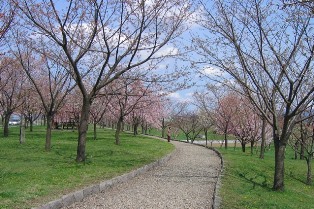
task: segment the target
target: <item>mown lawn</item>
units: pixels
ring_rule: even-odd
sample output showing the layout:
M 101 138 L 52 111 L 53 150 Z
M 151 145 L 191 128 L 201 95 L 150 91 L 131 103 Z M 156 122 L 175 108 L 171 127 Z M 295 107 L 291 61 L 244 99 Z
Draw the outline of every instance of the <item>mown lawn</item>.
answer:
M 294 209 L 310 209 L 314 208 L 314 186 L 309 186 L 304 183 L 306 180 L 306 162 L 302 160 L 293 160 L 294 155 L 293 152 L 290 148 L 287 148 L 285 163 L 285 192 L 276 192 L 272 190 L 274 170 L 274 153 L 272 149 L 266 153 L 264 160 L 259 159 L 255 153 L 252 157 L 250 152 L 244 153 L 238 147 L 235 151 L 232 147 L 227 150 L 223 148 L 218 150 L 222 153 L 225 163 L 225 168 L 224 175 L 222 179 L 222 186 L 219 192 L 219 194 L 222 199 L 221 208 L 226 209 Z
M 87 159 L 85 163 L 75 163 L 77 140 L 77 135 L 76 131 L 60 130 L 54 130 L 52 138 L 52 150 L 49 152 L 44 151 L 45 135 L 45 127 L 35 127 L 33 132 L 26 131 L 26 141 L 23 145 L 19 144 L 17 127 L 10 127 L 10 135 L 8 138 L 3 138 L 1 131 L 0 140 L 0 208 L 30 208 L 52 200 L 74 190 L 85 187 L 90 184 L 106 180 L 140 167 L 156 160 L 169 153 L 174 149 L 173 145 L 154 139 L 123 133 L 121 137 L 121 145 L 118 146 L 114 144 L 114 132 L 109 129 L 98 129 L 98 140 L 93 140 L 92 130 L 89 134 L 86 148 L 87 154 Z
M 224 140 L 224 135 L 219 134 L 214 132 L 215 131 L 209 130 L 208 132 L 208 136 L 209 144 L 211 140 L 220 140 L 218 141 Z M 161 137 L 162 135 L 161 130 L 157 129 L 150 129 L 149 132 L 150 135 Z M 186 141 L 186 137 L 182 131 L 179 131 L 179 132 L 176 137 L 175 140 L 184 141 Z M 227 136 L 229 137 L 227 138 L 231 140 L 235 138 L 232 136 L 231 136 Z M 205 135 L 204 131 L 202 131 L 201 130 L 200 135 Z M 167 133 L 167 128 L 165 132 L 165 138 Z M 196 139 L 199 140 L 206 140 L 203 138 L 201 139 Z M 173 136 L 173 133 L 172 134 Z

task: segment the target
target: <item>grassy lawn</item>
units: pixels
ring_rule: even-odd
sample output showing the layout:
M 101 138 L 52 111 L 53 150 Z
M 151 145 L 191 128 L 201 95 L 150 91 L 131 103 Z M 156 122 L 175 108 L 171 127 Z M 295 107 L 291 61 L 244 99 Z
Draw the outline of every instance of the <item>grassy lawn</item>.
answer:
M 224 140 L 224 135 L 219 134 L 214 132 L 214 131 L 209 130 L 208 133 L 208 140 Z M 152 129 L 149 130 L 149 134 L 155 136 L 161 137 L 162 135 L 161 130 L 152 128 L 154 129 Z M 177 137 L 174 139 L 181 141 L 186 141 L 186 137 L 182 131 L 179 131 L 179 133 Z M 229 137 L 227 138 L 231 140 L 235 138 L 232 136 L 231 136 L 227 136 Z M 199 135 L 205 135 L 204 131 L 203 131 L 199 133 L 201 134 Z M 165 137 L 166 137 L 167 131 L 166 129 L 165 133 Z M 141 131 L 139 128 L 139 132 Z M 200 140 L 200 139 L 196 139 L 196 140 Z M 202 140 L 206 140 L 204 139 L 202 139 Z
M 235 150 L 230 147 L 227 151 L 224 149 L 218 149 L 222 154 L 225 161 L 225 172 L 222 181 L 222 186 L 219 192 L 220 197 L 222 197 L 222 203 L 221 208 L 226 209 L 232 208 L 245 209 L 310 209 L 314 208 L 314 186 L 309 186 L 304 183 L 306 180 L 306 161 L 294 160 L 292 150 L 288 148 L 287 149 L 285 164 L 285 192 L 276 192 L 272 190 L 274 170 L 274 154 L 273 149 L 267 152 L 264 160 L 259 159 L 257 155 L 250 156 L 249 148 L 247 153 L 242 153 L 239 147 Z
M 87 161 L 84 163 L 75 163 L 77 141 L 76 137 L 77 135 L 76 131 L 58 130 L 53 130 L 52 141 L 52 148 L 51 152 L 44 152 L 45 132 L 45 127 L 35 127 L 32 133 L 27 130 L 26 137 L 26 142 L 21 145 L 19 144 L 17 127 L 10 127 L 10 137 L 3 139 L 1 131 L 0 142 L 0 208 L 30 208 L 57 198 L 67 193 L 86 186 L 90 184 L 106 180 L 140 167 L 153 161 L 169 153 L 174 149 L 173 145 L 154 139 L 123 133 L 121 137 L 121 145 L 118 146 L 114 144 L 114 131 L 107 129 L 98 129 L 98 140 L 93 140 L 92 129 L 90 129 L 86 148 L 87 154 Z

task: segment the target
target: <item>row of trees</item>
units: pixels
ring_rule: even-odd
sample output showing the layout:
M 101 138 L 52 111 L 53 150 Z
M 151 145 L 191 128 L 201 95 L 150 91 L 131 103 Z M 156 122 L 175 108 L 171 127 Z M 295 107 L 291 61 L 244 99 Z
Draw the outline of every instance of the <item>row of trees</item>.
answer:
M 147 86 L 155 86 L 159 82 L 170 82 L 177 79 L 181 75 L 179 70 L 160 69 L 157 64 L 176 54 L 174 48 L 176 39 L 186 28 L 184 21 L 190 14 L 190 1 L 163 1 L 95 0 L 91 1 L 73 0 L 63 2 L 51 0 L 11 0 L 5 3 L 1 2 L 1 6 L 10 9 L 15 16 L 4 24 L 5 28 L 1 34 L 5 32 L 5 36 L 1 36 L 1 40 L 4 44 L 3 48 L 6 52 L 5 57 L 1 57 L 1 65 L 10 72 L 22 71 L 27 75 L 13 76 L 9 78 L 16 78 L 22 85 L 27 85 L 37 93 L 47 120 L 46 150 L 50 149 L 52 121 L 64 103 L 69 103 L 66 98 L 70 94 L 77 94 L 81 102 L 76 103 L 79 110 L 78 141 L 76 162 L 81 162 L 85 160 L 86 135 L 93 106 L 100 97 L 108 98 L 112 95 L 116 95 L 117 105 L 119 110 L 118 127 L 120 127 L 125 117 L 135 111 L 137 107 L 131 108 L 125 105 L 125 100 L 118 98 L 128 91 L 124 89 L 122 85 L 140 84 L 145 96 L 153 91 Z M 15 107 L 8 111 L 4 109 L 10 106 L 3 104 L 3 115 L 9 115 Z M 11 69 L 3 62 L 7 59 L 16 66 Z M 20 92 L 15 87 L 11 86 L 12 91 Z M 166 47 L 171 50 L 162 51 Z M 3 14 L 0 20 L 5 20 Z M 1 74 L 6 73 L 1 68 Z M 21 81 L 27 78 L 29 82 Z M 116 138 L 119 144 L 118 132 Z M 6 99 L 3 95 L 0 99 Z M 14 95 L 14 99 L 20 98 Z M 138 95 L 138 91 L 133 94 Z
M 221 143 L 221 147 L 224 143 L 226 149 L 228 146 L 228 137 L 235 140 L 235 148 L 238 141 L 241 145 L 243 153 L 246 151 L 246 147 L 249 143 L 251 150 L 251 156 L 255 149 L 259 148 L 259 157 L 263 160 L 266 147 L 273 143 L 272 127 L 259 112 L 243 93 L 227 89 L 221 86 L 219 88 L 212 86 L 205 92 L 198 92 L 194 93 L 192 103 L 185 102 L 180 104 L 176 104 L 171 112 L 171 119 L 169 123 L 172 128 L 172 135 L 176 138 L 180 132 L 184 134 L 187 141 L 192 143 L 196 140 L 206 140 L 206 147 L 208 144 L 208 131 L 224 135 L 224 139 Z M 307 179 L 306 184 L 312 185 L 312 162 L 314 151 L 314 124 L 313 103 L 307 111 L 298 116 L 303 118 L 300 123 L 296 124 L 289 139 L 288 143 L 295 152 L 295 159 L 299 159 L 306 160 L 307 166 Z M 279 122 L 280 125 L 285 122 L 283 116 L 281 116 Z M 209 141 L 213 143 L 213 138 Z M 190 105 L 194 106 L 192 109 Z
M 60 88 L 55 84 L 51 83 L 49 86 L 45 85 L 48 77 L 41 77 L 37 74 L 36 82 L 34 86 L 19 65 L 17 60 L 13 60 L 8 58 L 2 62 L 1 81 L 2 87 L 0 91 L 0 104 L 3 127 L 3 131 L 5 138 L 9 133 L 9 119 L 13 113 L 19 113 L 23 118 L 29 122 L 31 132 L 33 126 L 33 122 L 41 116 L 45 116 L 47 124 L 46 141 L 45 147 L 48 152 L 51 147 L 51 130 L 66 122 L 72 122 L 77 123 L 79 120 L 80 110 L 82 99 L 76 86 L 69 91 L 62 84 Z M 134 127 L 133 134 L 137 134 L 138 125 L 141 125 L 143 130 L 153 127 L 160 128 L 161 119 L 165 114 L 164 108 L 166 101 L 163 94 L 158 93 L 158 87 L 152 83 L 145 85 L 145 83 L 132 75 L 128 76 L 126 74 L 118 78 L 105 88 L 101 92 L 94 100 L 90 112 L 90 117 L 89 122 L 94 123 L 94 139 L 96 139 L 96 125 L 115 124 L 117 124 L 116 135 L 116 144 L 120 144 L 120 140 L 119 135 L 123 128 L 124 123 L 130 124 Z
M 314 86 L 312 81 L 314 76 L 313 59 L 314 51 L 313 28 L 313 1 L 278 1 L 260 0 L 243 2 L 238 0 L 226 1 L 216 0 L 211 3 L 203 2 L 200 11 L 202 19 L 198 19 L 199 26 L 206 31 L 200 34 L 195 34 L 193 41 L 194 45 L 194 51 L 202 58 L 193 62 L 193 66 L 197 66 L 201 69 L 213 68 L 219 74 L 205 74 L 212 80 L 226 84 L 240 92 L 254 108 L 258 115 L 272 127 L 272 134 L 275 147 L 275 157 L 274 190 L 284 190 L 284 175 L 285 149 L 297 124 L 313 116 L 307 114 L 313 102 L 314 96 Z
M 165 84 L 178 79 L 182 72 L 169 70 L 166 65 L 162 70 L 158 64 L 173 56 L 178 55 L 176 39 L 190 26 L 184 23 L 190 16 L 191 3 L 187 0 L 163 1 L 97 0 L 87 1 L 81 0 L 61 2 L 50 0 L 11 0 L 1 4 L 0 21 L 1 47 L 7 52 L 1 54 L 1 74 L 8 70 L 8 75 L 13 72 L 9 65 L 21 69 L 27 76 L 29 83 L 24 89 L 34 89 L 39 97 L 47 118 L 48 126 L 52 126 L 52 119 L 65 102 L 67 96 L 79 94 L 79 101 L 75 107 L 79 113 L 78 143 L 76 160 L 80 162 L 85 160 L 86 134 L 93 106 L 100 97 L 107 98 L 99 103 L 108 104 L 129 90 L 117 90 L 126 83 L 142 82 L 146 84 L 140 87 L 145 92 L 151 92 L 150 87 L 158 83 Z M 242 96 L 239 101 L 231 95 L 228 99 L 219 95 L 217 90 L 211 92 L 219 99 L 217 108 L 222 108 L 214 117 L 223 123 L 215 123 L 225 136 L 225 144 L 227 148 L 227 135 L 232 129 L 234 135 L 246 141 L 251 141 L 259 134 L 263 141 L 268 132 L 267 123 L 271 128 L 272 136 L 275 146 L 275 171 L 273 189 L 284 190 L 284 167 L 285 149 L 295 129 L 303 120 L 305 124 L 312 115 L 308 114 L 314 99 L 313 72 L 313 56 L 314 50 L 312 24 L 313 6 L 312 1 L 281 1 L 260 0 L 245 2 L 238 0 L 226 1 L 217 0 L 209 2 L 200 0 L 195 21 L 197 26 L 191 42 L 190 53 L 186 59 L 192 63 L 191 68 L 197 68 L 203 76 L 233 88 Z M 199 119 L 193 118 L 192 123 L 186 123 L 183 109 L 177 111 L 183 114 L 177 116 L 182 132 L 189 125 L 197 126 L 200 120 L 206 129 L 212 125 L 208 119 L 205 106 Z M 128 114 L 132 116 L 137 107 L 131 108 L 125 106 L 122 98 L 113 108 L 119 106 L 117 123 L 119 131 Z M 311 134 L 305 134 L 304 127 L 309 127 L 302 124 L 300 143 Z M 186 136 L 192 140 L 197 134 L 198 130 L 193 132 L 186 131 Z M 260 131 L 250 135 L 243 133 L 252 131 L 255 127 L 262 127 Z M 209 68 L 221 73 L 215 74 L 206 73 Z M 261 119 L 258 124 L 250 123 L 257 118 Z M 1 75 L 3 86 L 8 79 Z M 235 124 L 241 124 L 242 128 L 234 128 Z M 238 118 L 236 122 L 230 123 L 232 118 Z M 141 102 L 145 106 L 150 106 L 148 102 Z M 161 128 L 166 129 L 164 119 Z M 25 80 L 24 75 L 16 81 Z M 104 114 L 106 110 L 95 110 Z M 28 104 L 24 101 L 16 105 Z M 138 121 L 137 116 L 131 120 Z M 17 84 L 14 91 L 20 88 Z M 6 95 L 13 93 L 7 90 Z M 3 109 L 3 113 L 11 111 Z M 118 132 L 116 138 L 119 144 Z M 17 96 L 13 98 L 27 98 Z M 166 46 L 170 47 L 163 51 Z
M 204 137 L 207 144 L 208 136 L 208 131 L 213 131 L 224 136 L 224 140 L 220 143 L 227 148 L 228 146 L 228 139 L 231 136 L 236 139 L 235 144 L 238 140 L 242 147 L 242 151 L 245 152 L 247 143 L 251 145 L 251 152 L 256 143 L 265 144 L 261 147 L 260 158 L 264 158 L 265 145 L 271 143 L 271 133 L 269 124 L 265 123 L 247 99 L 237 92 L 226 90 L 228 91 L 218 93 L 216 88 L 213 85 L 209 91 L 205 92 L 195 92 L 193 96 L 193 103 L 187 102 L 177 105 L 173 109 L 171 116 L 170 125 L 184 133 L 187 141 L 192 143 L 204 133 L 206 133 Z M 190 108 L 192 104 L 195 108 Z M 221 86 L 219 90 L 224 89 Z

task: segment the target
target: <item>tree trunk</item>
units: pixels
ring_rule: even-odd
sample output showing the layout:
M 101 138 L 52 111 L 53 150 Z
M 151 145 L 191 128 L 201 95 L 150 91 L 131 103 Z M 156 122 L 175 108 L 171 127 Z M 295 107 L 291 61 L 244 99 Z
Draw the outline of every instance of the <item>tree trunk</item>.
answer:
M 303 133 L 301 137 L 300 150 L 300 159 L 302 160 L 306 159 L 304 158 L 305 146 L 304 148 L 305 144 L 304 146 L 305 141 L 304 143 L 304 138 Z
M 6 112 L 4 116 L 4 124 L 3 129 L 4 127 L 4 131 L 3 134 L 4 132 L 4 137 L 8 137 L 9 135 L 9 121 L 12 114 L 12 112 Z
M 165 131 L 166 127 L 165 124 L 165 120 L 163 117 L 162 122 L 162 138 L 165 138 Z
M 228 145 L 227 136 L 227 131 L 225 131 L 224 136 L 225 145 L 225 149 L 227 149 Z
M 312 176 L 311 172 L 312 156 L 310 155 L 306 158 L 307 166 L 307 182 L 306 180 L 307 185 L 312 185 Z
M 47 121 L 46 136 L 45 149 L 46 151 L 50 151 L 51 149 L 51 135 L 53 119 L 53 115 L 50 113 L 48 113 L 46 117 Z
M 30 129 L 30 132 L 33 132 L 33 123 L 34 123 L 33 119 L 30 119 L 29 124 L 30 122 L 30 127 L 29 125 Z
M 22 115 L 20 122 L 20 131 L 19 140 L 20 144 L 23 144 L 25 141 L 25 127 L 23 121 L 23 117 Z
M 146 123 L 145 125 L 145 129 L 144 134 L 147 135 L 148 135 L 148 124 Z
M 122 116 L 121 116 L 118 121 L 117 124 L 117 126 L 115 134 L 115 144 L 118 145 L 120 144 L 120 133 L 122 128 L 123 118 Z
M 242 142 L 241 141 L 242 152 L 245 152 L 246 150 L 246 143 Z
M 138 125 L 140 124 L 136 123 L 133 125 L 133 133 L 135 136 L 138 135 Z
M 125 126 L 124 119 L 121 124 L 121 128 L 120 131 L 123 132 L 124 132 L 124 128 Z
M 43 115 L 43 123 L 44 121 L 43 126 L 46 126 L 46 120 L 47 122 L 46 117 L 46 115 Z
M 189 135 L 187 134 L 185 134 L 187 142 L 189 142 Z
M 298 158 L 299 143 L 299 141 L 298 139 L 295 143 L 294 148 L 294 159 L 297 160 Z
M 273 189 L 277 191 L 283 191 L 284 189 L 284 168 L 285 150 L 286 146 L 279 138 L 279 136 L 275 136 L 274 138 L 275 152 L 275 169 L 274 180 Z
M 301 121 L 300 125 L 301 127 L 300 126 L 301 131 L 300 129 L 301 133 L 301 141 L 300 146 L 301 144 L 300 155 L 300 159 L 303 160 L 304 160 L 304 149 L 305 151 L 304 147 L 305 137 L 304 133 L 303 122 Z
M 141 124 L 141 128 L 142 130 L 141 131 L 144 136 L 145 130 L 145 128 L 143 123 Z
M 254 143 L 254 141 L 251 141 L 250 144 L 251 155 L 253 155 Z
M 0 114 L 1 118 L 1 125 L 5 124 L 4 123 L 4 115 L 2 114 Z
M 86 149 L 86 142 L 88 127 L 88 123 L 90 114 L 90 110 L 91 102 L 89 99 L 84 99 L 83 101 L 83 105 L 82 107 L 80 120 L 78 130 L 78 139 L 77 154 L 76 161 L 79 162 L 85 162 L 86 158 L 85 147 Z
M 208 142 L 208 129 L 206 128 L 204 129 L 205 135 L 206 146 L 207 148 Z
M 98 139 L 97 138 L 97 129 L 96 131 L 97 127 L 97 124 L 95 120 L 93 125 L 94 135 L 94 140 Z
M 265 148 L 266 142 L 266 128 L 267 122 L 265 118 L 263 116 L 262 122 L 262 126 L 261 139 L 261 143 L 260 154 L 259 158 L 262 159 L 264 159 Z

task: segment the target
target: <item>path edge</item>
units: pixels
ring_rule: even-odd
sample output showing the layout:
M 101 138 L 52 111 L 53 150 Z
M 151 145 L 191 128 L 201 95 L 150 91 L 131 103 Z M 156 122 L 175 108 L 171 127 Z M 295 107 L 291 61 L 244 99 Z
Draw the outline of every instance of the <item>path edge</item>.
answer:
M 161 158 L 151 163 L 139 168 L 132 171 L 105 181 L 95 184 L 93 184 L 82 189 L 62 196 L 61 198 L 51 201 L 45 204 L 38 207 L 34 207 L 31 209 L 59 209 L 63 207 L 69 206 L 76 202 L 79 202 L 91 195 L 94 194 L 101 193 L 99 192 L 104 192 L 110 188 L 117 185 L 128 181 L 132 179 L 137 176 L 142 174 L 159 166 L 163 165 L 170 160 L 174 153 L 175 153 L 176 149 L 175 148 L 172 152 Z

